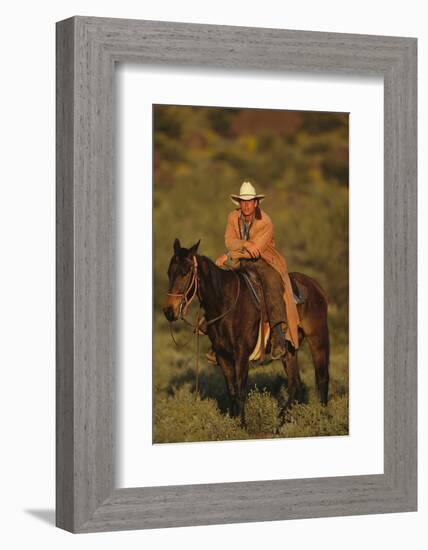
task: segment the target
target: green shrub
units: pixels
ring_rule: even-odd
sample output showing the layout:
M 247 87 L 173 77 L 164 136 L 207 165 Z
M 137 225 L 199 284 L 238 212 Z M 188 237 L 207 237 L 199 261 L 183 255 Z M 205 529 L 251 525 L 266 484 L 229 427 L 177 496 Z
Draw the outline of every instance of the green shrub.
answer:
M 285 421 L 279 432 L 281 437 L 306 437 L 317 436 L 340 435 L 348 435 L 349 431 L 348 424 L 348 397 L 338 397 L 330 400 L 327 406 L 323 406 L 319 403 L 303 404 L 296 404 L 285 414 Z
M 247 439 L 248 435 L 240 426 L 238 420 L 221 414 L 215 401 L 211 399 L 202 400 L 189 390 L 189 385 L 184 385 L 171 396 L 157 395 L 155 403 L 154 443 L 164 443 Z
M 247 429 L 248 433 L 254 436 L 268 433 L 273 435 L 277 432 L 280 423 L 279 418 L 279 410 L 278 401 L 265 389 L 261 392 L 256 389 L 249 392 L 246 404 L 245 411 Z

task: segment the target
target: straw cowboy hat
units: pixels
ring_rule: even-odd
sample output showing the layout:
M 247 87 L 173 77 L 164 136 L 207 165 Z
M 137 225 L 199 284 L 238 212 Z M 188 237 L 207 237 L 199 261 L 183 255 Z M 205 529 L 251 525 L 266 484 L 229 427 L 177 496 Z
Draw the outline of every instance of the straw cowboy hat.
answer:
M 260 203 L 266 196 L 262 194 L 256 194 L 256 190 L 250 182 L 246 181 L 241 184 L 239 195 L 231 194 L 230 197 L 233 203 L 239 206 L 239 200 L 246 200 L 259 199 Z

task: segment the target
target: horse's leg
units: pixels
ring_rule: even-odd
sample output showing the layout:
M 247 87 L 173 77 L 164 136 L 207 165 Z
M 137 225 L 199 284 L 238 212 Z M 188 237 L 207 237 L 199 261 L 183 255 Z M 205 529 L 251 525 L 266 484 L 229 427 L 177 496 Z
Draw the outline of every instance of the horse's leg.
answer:
M 293 347 L 293 350 L 288 352 L 282 361 L 285 372 L 287 376 L 288 386 L 288 399 L 281 411 L 281 417 L 295 401 L 299 401 L 301 397 L 301 382 L 298 361 L 297 352 Z
M 329 344 L 328 327 L 325 321 L 319 328 L 317 332 L 307 336 L 307 337 L 313 360 L 315 372 L 315 377 L 318 394 L 321 404 L 327 405 L 328 399 L 329 373 Z
M 308 341 L 312 356 L 315 372 L 315 378 L 319 399 L 322 404 L 326 405 L 328 400 L 329 372 L 329 338 L 327 316 L 328 303 L 324 292 L 320 286 L 316 281 L 305 275 L 300 273 L 294 273 L 292 277 L 306 287 L 307 297 L 305 303 L 298 306 L 299 316 L 302 323 L 302 328 Z
M 247 385 L 249 365 L 249 355 L 248 351 L 241 351 L 237 354 L 237 358 L 235 362 L 235 366 L 237 383 L 237 399 L 241 421 L 241 424 L 244 428 L 246 425 L 245 414 L 245 405 L 247 393 Z
M 235 417 L 239 415 L 238 394 L 236 384 L 235 368 L 233 360 L 221 354 L 217 353 L 217 360 L 222 371 L 224 376 L 228 392 L 230 405 L 230 411 L 229 409 L 230 416 Z
M 302 384 L 300 376 L 300 371 L 298 361 L 298 352 L 291 346 L 289 346 L 289 350 L 285 357 L 282 360 L 283 366 L 287 377 L 288 385 L 288 398 L 286 403 L 282 408 L 280 412 L 280 417 L 283 419 L 286 412 L 292 405 L 296 401 L 300 401 L 302 392 Z M 299 349 L 301 346 L 305 336 L 301 328 L 298 333 L 299 339 Z

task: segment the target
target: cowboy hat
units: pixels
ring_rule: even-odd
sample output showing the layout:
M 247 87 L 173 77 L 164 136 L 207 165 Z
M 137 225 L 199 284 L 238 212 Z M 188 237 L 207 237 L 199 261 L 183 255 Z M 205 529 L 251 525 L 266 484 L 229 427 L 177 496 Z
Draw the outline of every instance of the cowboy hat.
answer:
M 230 197 L 233 202 L 239 206 L 239 200 L 248 200 L 259 199 L 260 203 L 266 196 L 262 194 L 256 194 L 256 191 L 252 184 L 248 181 L 244 181 L 241 186 L 239 195 L 231 194 Z

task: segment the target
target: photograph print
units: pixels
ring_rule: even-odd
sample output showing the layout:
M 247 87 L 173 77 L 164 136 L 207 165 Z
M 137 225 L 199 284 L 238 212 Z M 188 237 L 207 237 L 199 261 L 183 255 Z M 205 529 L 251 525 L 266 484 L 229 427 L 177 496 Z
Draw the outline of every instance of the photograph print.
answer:
M 348 436 L 349 384 L 349 113 L 171 105 L 157 104 L 153 108 L 153 444 L 168 443 L 331 436 Z

